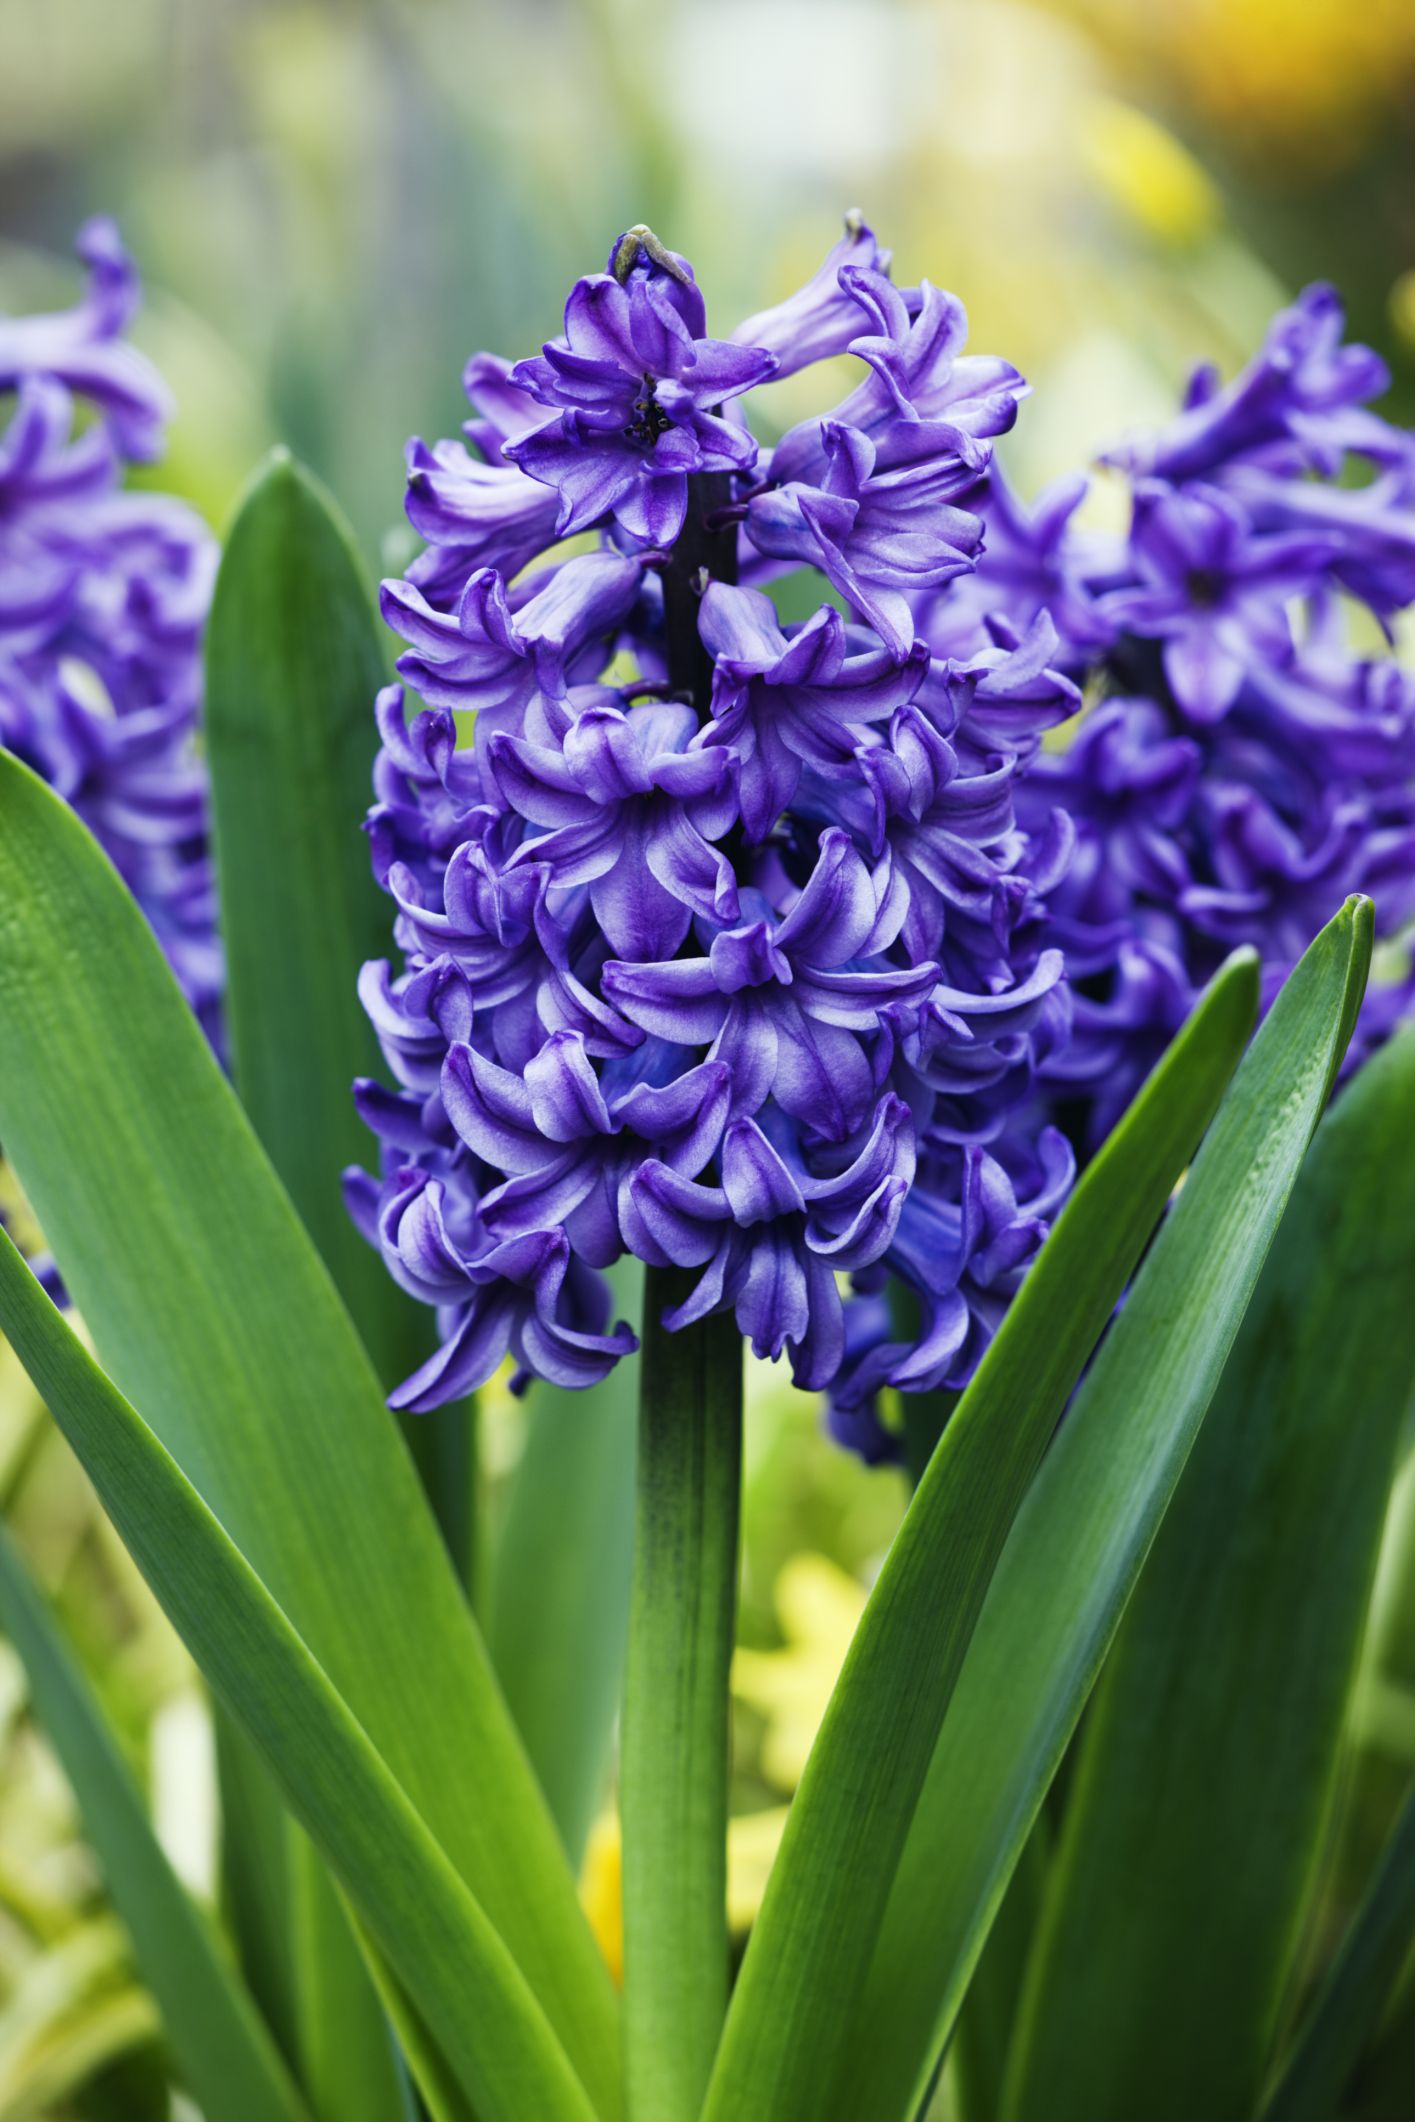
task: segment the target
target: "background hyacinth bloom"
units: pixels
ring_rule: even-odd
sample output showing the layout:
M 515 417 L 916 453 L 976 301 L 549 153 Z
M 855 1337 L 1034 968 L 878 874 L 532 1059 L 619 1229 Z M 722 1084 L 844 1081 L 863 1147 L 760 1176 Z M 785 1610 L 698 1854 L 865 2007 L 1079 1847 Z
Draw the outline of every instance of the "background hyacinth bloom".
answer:
M 594 1275 L 622 1254 L 698 1272 L 668 1329 L 726 1310 L 760 1354 L 789 1355 L 798 1382 L 821 1388 L 864 1360 L 845 1276 L 911 1282 L 931 1352 L 946 1308 L 950 1349 L 921 1372 L 971 1368 L 1067 1186 L 1049 1148 L 1050 1190 L 1029 1183 L 1039 1152 L 1019 1117 L 1068 1018 L 1060 956 L 1047 946 L 1044 890 L 1070 846 L 1064 822 L 1022 827 L 1014 785 L 1044 731 L 1076 705 L 1050 626 L 934 626 L 983 544 L 992 439 L 1010 426 L 1025 385 L 1010 364 L 966 354 L 962 305 L 937 289 L 896 289 L 872 234 L 856 220 L 800 293 L 722 339 L 711 338 L 691 268 L 639 230 L 570 293 L 563 336 L 526 361 L 472 359 L 470 444 L 410 445 L 409 516 L 429 545 L 383 596 L 409 691 L 383 694 L 371 842 L 405 969 L 369 968 L 362 990 L 399 1088 L 359 1087 L 360 1111 L 383 1143 L 383 1177 L 351 1176 L 352 1204 L 399 1279 L 440 1310 L 444 1349 L 397 1397 L 424 1407 L 475 1384 L 512 1347 L 523 1370 L 583 1383 L 618 1352 Z M 862 372 L 844 401 L 769 444 L 752 428 L 751 390 L 848 349 Z M 804 564 L 817 569 L 819 608 L 802 622 L 782 618 L 771 586 Z M 933 1258 L 894 1242 L 914 1198 L 951 1236 Z M 870 1375 L 905 1380 L 916 1350 L 884 1333 Z
M 47 780 L 92 828 L 144 910 L 194 1008 L 214 1034 L 223 979 L 209 847 L 207 775 L 194 741 L 201 696 L 201 642 L 217 560 L 215 541 L 191 509 L 165 495 L 124 489 L 124 465 L 156 457 L 170 408 L 167 390 L 148 360 L 122 337 L 139 300 L 136 274 L 111 222 L 95 220 L 82 230 L 76 247 L 90 274 L 86 296 L 69 312 L 0 320 L 0 392 L 11 398 L 0 442 L 0 740 Z
M 1230 385 L 1201 370 L 1177 419 L 1159 434 L 1118 445 L 1109 459 L 1133 479 L 1129 535 L 1111 542 L 1077 531 L 1072 510 L 1044 500 L 1030 522 L 1009 502 L 1009 538 L 984 558 L 970 590 L 1024 624 L 1044 596 L 1064 636 L 1058 658 L 1098 696 L 1068 741 L 1038 757 L 1021 790 L 1021 813 L 1035 828 L 1045 807 L 1062 806 L 1076 826 L 1076 857 L 1050 897 L 1056 942 L 1064 949 L 1074 989 L 1075 1038 L 1045 1064 L 1051 1099 L 1082 1150 L 1102 1141 L 1224 955 L 1237 942 L 1257 944 L 1269 999 L 1313 936 L 1353 890 L 1374 896 L 1379 933 L 1397 939 L 1415 912 L 1415 681 L 1379 644 L 1379 628 L 1415 598 L 1411 543 L 1415 440 L 1365 404 L 1389 379 L 1370 349 L 1343 344 L 1344 315 L 1332 289 L 1314 286 L 1274 320 L 1261 351 Z M 1387 1035 L 1415 995 L 1408 950 L 1397 944 L 1388 973 L 1373 980 L 1347 1066 Z

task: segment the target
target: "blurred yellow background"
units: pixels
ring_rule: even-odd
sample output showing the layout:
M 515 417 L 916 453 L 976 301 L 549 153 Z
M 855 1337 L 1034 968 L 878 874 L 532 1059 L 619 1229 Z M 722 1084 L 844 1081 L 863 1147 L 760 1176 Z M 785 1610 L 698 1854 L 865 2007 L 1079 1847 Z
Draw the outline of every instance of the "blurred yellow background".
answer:
M 964 295 L 978 346 L 1017 360 L 1038 387 L 1012 449 L 1024 481 L 1070 466 L 1126 421 L 1158 412 L 1200 352 L 1235 362 L 1282 293 L 1314 275 L 1340 279 L 1357 329 L 1394 357 L 1407 403 L 1415 392 L 1414 9 L 1408 0 L 1053 0 L 521 0 L 517 6 L 426 0 L 0 0 L 0 286 L 16 301 L 94 209 L 116 212 L 146 271 L 152 296 L 143 334 L 171 371 L 183 404 L 170 475 L 219 519 L 256 449 L 277 432 L 315 465 L 344 500 L 372 554 L 399 516 L 400 448 L 407 435 L 455 429 L 465 353 L 480 345 L 518 354 L 554 330 L 567 282 L 601 263 L 616 231 L 644 219 L 693 258 L 720 327 L 757 308 L 815 265 L 846 207 L 861 205 L 910 278 L 925 272 Z

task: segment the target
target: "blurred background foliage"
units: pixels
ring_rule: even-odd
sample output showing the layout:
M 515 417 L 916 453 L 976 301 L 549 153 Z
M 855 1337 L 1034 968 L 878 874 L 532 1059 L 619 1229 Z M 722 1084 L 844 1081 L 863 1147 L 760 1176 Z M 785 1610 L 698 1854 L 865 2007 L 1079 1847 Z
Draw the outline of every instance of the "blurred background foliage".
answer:
M 522 353 L 556 329 L 564 290 L 626 224 L 645 219 L 694 260 L 719 329 L 782 294 L 814 268 L 848 206 L 862 205 L 907 279 L 926 273 L 966 298 L 975 347 L 1015 359 L 1037 387 L 1007 454 L 1024 490 L 1082 462 L 1119 430 L 1163 415 L 1196 358 L 1238 364 L 1283 296 L 1315 276 L 1339 281 L 1356 331 L 1391 359 L 1396 413 L 1415 418 L 1415 6 L 1400 0 L 819 0 L 10 0 L 0 0 L 0 309 L 70 300 L 72 232 L 92 211 L 114 212 L 145 272 L 149 300 L 137 334 L 170 377 L 181 406 L 159 482 L 189 495 L 219 527 L 258 452 L 279 436 L 319 471 L 351 515 L 372 571 L 399 563 L 403 441 L 456 432 L 464 357 L 475 347 Z M 816 1407 L 759 1368 L 750 1394 L 733 1919 L 749 1922 L 781 1817 L 870 1578 L 904 1502 L 898 1475 L 868 1472 L 823 1443 Z M 153 2024 L 51 1758 L 26 1719 L 22 1674 L 0 1644 L 0 2119 L 153 2114 Z M 162 1833 L 187 1880 L 210 1890 L 212 1829 L 206 1724 L 189 1667 L 7 1352 L 0 1351 L 0 1486 L 9 1517 L 147 1776 Z M 522 1411 L 494 1394 L 482 1427 L 491 1501 L 519 1449 Z M 617 1851 L 607 1824 L 592 1846 L 587 1889 L 613 1956 Z M 1392 1702 L 1387 1684 L 1376 1744 L 1415 1760 L 1415 1690 Z

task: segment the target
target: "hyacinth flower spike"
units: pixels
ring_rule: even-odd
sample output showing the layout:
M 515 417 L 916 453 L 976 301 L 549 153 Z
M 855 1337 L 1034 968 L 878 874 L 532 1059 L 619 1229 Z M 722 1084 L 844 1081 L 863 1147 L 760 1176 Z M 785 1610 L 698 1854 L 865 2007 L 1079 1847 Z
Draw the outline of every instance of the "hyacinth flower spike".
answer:
M 479 1384 L 510 1352 L 518 1373 L 572 1385 L 601 1377 L 633 1340 L 611 1321 L 601 1271 L 626 1253 L 646 1264 L 639 1524 L 623 1761 L 630 2102 L 647 2112 L 696 2110 L 726 2003 L 721 1837 L 726 1687 L 734 1608 L 742 1343 L 858 1409 L 878 1385 L 925 1391 L 974 1367 L 1070 1183 L 1066 1150 L 1027 1118 L 1039 1063 L 1063 1038 L 1069 1012 L 1060 956 L 1048 944 L 1044 896 L 1072 844 L 1064 817 L 1024 828 L 1014 787 L 1046 729 L 1075 709 L 1045 614 L 990 628 L 939 619 L 984 549 L 993 440 L 1011 425 L 1026 384 L 1007 362 L 967 354 L 963 306 L 938 288 L 897 288 L 872 233 L 855 216 L 818 273 L 788 301 L 715 338 L 690 265 L 644 228 L 629 231 L 567 297 L 563 333 L 527 359 L 472 358 L 466 443 L 410 444 L 408 511 L 427 548 L 383 597 L 406 689 L 383 694 L 371 846 L 404 963 L 368 968 L 363 990 L 396 1084 L 360 1086 L 360 1110 L 384 1146 L 380 1172 L 349 1176 L 350 1206 L 400 1282 L 437 1311 L 441 1349 L 393 1398 L 427 1408 Z M 859 366 L 845 400 L 768 445 L 754 424 L 754 393 L 844 352 Z M 665 1745 L 669 1674 L 688 1667 L 701 1677 L 684 1744 Z M 782 619 L 773 583 L 813 567 L 819 607 L 801 623 Z M 914 1335 L 875 1320 L 876 1294 L 896 1284 L 911 1295 Z

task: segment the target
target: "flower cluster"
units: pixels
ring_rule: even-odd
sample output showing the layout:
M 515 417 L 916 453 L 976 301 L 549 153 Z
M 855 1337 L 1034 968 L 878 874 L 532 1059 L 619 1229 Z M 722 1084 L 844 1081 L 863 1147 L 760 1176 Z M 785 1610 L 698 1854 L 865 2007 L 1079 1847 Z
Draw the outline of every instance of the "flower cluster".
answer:
M 201 690 L 200 642 L 216 565 L 216 543 L 193 512 L 171 497 L 123 488 L 125 465 L 152 461 L 160 449 L 169 401 L 152 365 L 123 338 L 138 298 L 136 276 L 111 222 L 95 221 L 82 230 L 77 248 L 89 275 L 86 296 L 67 313 L 0 319 L 0 394 L 12 403 L 0 436 L 0 742 L 40 773 L 90 825 L 137 898 L 208 1033 L 215 1030 L 222 980 L 208 839 L 206 777 L 194 740 Z
M 472 358 L 466 442 L 409 445 L 408 515 L 426 546 L 382 606 L 407 648 L 376 709 L 382 741 L 369 829 L 376 874 L 392 898 L 402 966 L 369 965 L 361 991 L 395 1082 L 357 1086 L 361 1112 L 383 1146 L 380 1174 L 348 1174 L 350 1207 L 400 1283 L 439 1311 L 441 1347 L 393 1398 L 426 1409 L 476 1386 L 511 1352 L 522 1371 L 576 1386 L 596 1380 L 632 1345 L 597 1272 L 626 1252 L 675 1275 L 671 1330 L 726 1309 L 761 1356 L 788 1355 L 801 1385 L 832 1390 L 846 1428 L 884 1381 L 918 1391 L 967 1377 L 1071 1182 L 1070 1153 L 1055 1130 L 1028 1136 L 1016 1119 L 1069 1022 L 1060 955 L 1046 946 L 1043 906 L 1070 853 L 1064 817 L 1021 831 L 1013 807 L 1018 770 L 1080 697 L 1055 664 L 1051 622 L 974 627 L 964 654 L 951 651 L 945 615 L 978 562 L 992 441 L 1012 424 L 1025 384 L 1006 362 L 963 354 L 967 320 L 957 299 L 928 285 L 899 289 L 870 231 L 853 219 L 814 279 L 788 301 L 713 339 L 690 266 L 637 229 L 569 293 L 562 335 L 522 362 Z M 849 351 L 862 377 L 843 402 L 769 442 L 743 406 L 770 418 L 772 381 Z M 884 1294 L 891 1279 L 909 1288 L 905 1329 Z
M 1132 516 L 1122 540 L 1084 535 L 1074 527 L 1084 479 L 1056 488 L 1029 514 L 994 480 L 990 547 L 968 588 L 976 610 L 1005 611 L 1018 626 L 1046 607 L 1062 633 L 1064 665 L 1087 683 L 1090 704 L 1071 738 L 1038 757 L 1019 800 L 1022 817 L 1037 822 L 1059 803 L 1076 822 L 1077 854 L 1050 905 L 1074 994 L 1074 1038 L 1046 1063 L 1047 1090 L 1084 1154 L 1102 1141 L 1228 951 L 1241 942 L 1258 947 L 1268 1000 L 1313 936 L 1353 890 L 1373 896 L 1380 933 L 1396 939 L 1415 915 L 1415 679 L 1390 655 L 1383 631 L 1415 597 L 1415 439 L 1368 409 L 1387 375 L 1372 351 L 1343 343 L 1343 313 L 1332 290 L 1315 286 L 1274 320 L 1260 353 L 1227 388 L 1206 368 L 1193 378 L 1182 412 L 1164 432 L 1115 450 L 1108 461 L 1130 482 Z M 1387 1033 L 1415 994 L 1415 982 L 1397 950 L 1394 976 L 1372 983 L 1348 1066 Z

